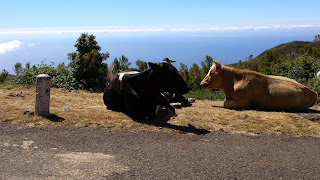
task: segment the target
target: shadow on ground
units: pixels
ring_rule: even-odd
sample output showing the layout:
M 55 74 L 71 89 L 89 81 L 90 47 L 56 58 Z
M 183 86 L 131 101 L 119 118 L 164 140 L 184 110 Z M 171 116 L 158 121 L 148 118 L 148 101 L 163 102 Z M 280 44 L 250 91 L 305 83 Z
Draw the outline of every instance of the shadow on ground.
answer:
M 164 127 L 182 132 L 183 133 L 193 133 L 199 135 L 210 133 L 211 131 L 205 129 L 201 129 L 197 128 L 190 124 L 187 125 L 189 126 L 184 126 L 174 125 L 167 122 L 170 120 L 171 116 L 167 111 L 166 109 L 160 109 L 158 113 L 156 118 L 149 120 L 140 120 L 132 118 L 133 120 L 141 123 L 150 125 L 158 127 Z
M 50 114 L 47 116 L 42 116 L 45 118 L 51 121 L 52 122 L 63 122 L 65 119 L 54 114 Z
M 282 112 L 295 113 L 299 116 L 305 119 L 312 121 L 316 121 L 320 120 L 320 116 L 316 114 L 320 114 L 320 111 L 313 109 L 307 109 L 303 111 L 297 112 L 299 111 L 267 111 L 256 109 L 255 109 L 256 111 L 267 112 Z M 231 108 L 226 108 L 222 106 L 217 106 L 213 105 L 212 107 L 216 108 L 229 109 Z M 232 109 L 230 110 L 243 111 L 243 109 L 242 109 Z
M 320 111 L 312 109 L 308 109 L 301 111 L 292 111 L 276 110 L 267 110 L 253 109 L 255 108 L 251 109 L 243 109 L 229 108 L 223 107 L 225 106 L 219 106 L 213 105 L 210 107 L 216 108 L 227 109 L 239 111 L 248 110 L 252 110 L 264 112 L 281 112 L 296 113 L 320 113 Z

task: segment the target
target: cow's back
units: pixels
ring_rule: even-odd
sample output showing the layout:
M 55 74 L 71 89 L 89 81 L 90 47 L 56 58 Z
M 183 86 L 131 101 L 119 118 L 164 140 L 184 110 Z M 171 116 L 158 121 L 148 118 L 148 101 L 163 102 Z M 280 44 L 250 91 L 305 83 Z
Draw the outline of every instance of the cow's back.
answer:
M 135 75 L 141 73 L 138 71 L 123 71 L 125 72 L 121 72 L 114 76 L 110 83 L 108 85 L 105 89 L 103 99 L 107 109 L 112 110 L 124 112 L 130 111 L 130 110 L 134 108 L 129 108 L 127 107 L 133 104 L 137 104 L 139 102 L 135 102 L 137 94 L 135 94 L 135 92 L 132 88 L 132 83 L 131 85 L 129 81 L 128 83 L 128 78 Z M 135 101 L 130 99 L 135 98 Z
M 255 93 L 252 99 L 252 106 L 258 108 L 258 109 L 273 110 L 298 111 L 302 111 L 314 105 L 317 99 L 317 93 L 305 86 L 292 79 L 284 77 L 276 76 L 262 76 L 267 82 L 266 87 L 262 86 L 260 90 Z

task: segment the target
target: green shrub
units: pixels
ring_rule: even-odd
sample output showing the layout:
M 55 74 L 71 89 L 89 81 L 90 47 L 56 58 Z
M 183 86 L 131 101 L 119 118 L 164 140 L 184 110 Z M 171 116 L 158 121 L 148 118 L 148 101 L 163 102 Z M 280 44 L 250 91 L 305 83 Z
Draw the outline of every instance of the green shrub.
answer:
M 316 92 L 317 92 L 319 96 L 320 92 L 320 83 L 318 79 L 314 77 L 315 78 L 310 79 L 307 83 L 306 86 L 310 88 Z M 320 105 L 320 98 L 317 99 L 317 104 Z
M 298 82 L 303 84 L 311 88 L 313 88 L 309 86 L 309 81 L 313 79 L 314 78 L 316 73 L 320 70 L 320 59 L 305 55 L 304 55 L 293 59 L 289 58 L 285 60 L 281 61 L 273 66 L 272 69 L 272 75 L 283 76 L 293 79 L 297 80 Z
M 214 101 L 220 101 L 225 99 L 225 93 L 224 95 L 223 91 L 215 89 L 211 90 L 203 89 L 199 89 L 201 90 L 192 90 L 188 93 L 184 95 L 187 98 L 193 98 L 198 100 L 202 100 L 206 99 Z
M 8 71 L 4 70 L 3 69 L 0 75 L 0 82 L 1 84 L 5 82 L 8 78 Z
M 40 64 L 29 69 L 23 69 L 21 75 L 16 76 L 12 81 L 12 83 L 16 84 L 29 85 L 35 85 L 36 81 L 36 76 L 40 74 L 47 74 L 51 76 L 52 77 L 51 84 L 52 87 L 60 88 L 73 89 L 77 89 L 78 87 L 78 83 L 73 76 L 72 72 L 63 64 L 58 65 L 55 69 L 54 64 L 55 63 L 51 63 L 51 65 L 48 65 L 44 63 L 44 61 L 43 60 Z

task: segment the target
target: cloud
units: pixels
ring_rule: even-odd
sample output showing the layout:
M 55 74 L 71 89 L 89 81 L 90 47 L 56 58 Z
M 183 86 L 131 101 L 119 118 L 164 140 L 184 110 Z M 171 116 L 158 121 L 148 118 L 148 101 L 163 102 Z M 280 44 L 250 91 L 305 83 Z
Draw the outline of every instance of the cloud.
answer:
M 82 33 L 86 32 L 95 33 L 108 33 L 129 32 L 157 32 L 165 30 L 166 29 L 161 28 L 135 27 L 87 27 L 83 28 L 79 27 L 78 28 L 72 27 L 70 28 L 30 28 L 24 29 L 26 28 L 18 29 L 0 29 L 0 35 L 3 34 L 55 34 L 76 33 Z
M 237 26 L 213 27 L 205 27 L 201 28 L 197 27 L 191 27 L 184 28 L 186 27 L 176 28 L 171 28 L 167 30 L 175 32 L 190 31 L 234 31 L 253 30 L 263 30 L 282 29 L 292 29 L 311 28 L 319 28 L 320 26 L 320 25 L 272 25 L 268 26 Z
M 31 47 L 35 47 L 37 45 L 34 43 L 30 43 L 26 46 Z
M 90 33 L 125 33 L 148 32 L 180 32 L 197 31 L 201 32 L 202 31 L 236 31 L 257 30 L 290 29 L 316 28 L 320 28 L 320 24 L 301 24 L 303 25 L 296 24 L 291 25 L 267 25 L 237 26 L 212 26 L 208 25 L 200 26 L 192 25 L 194 26 L 176 26 L 172 25 L 164 26 L 135 26 L 113 27 L 84 27 L 56 28 L 32 28 L 10 29 L 0 29 L 0 35 L 13 34 L 17 35 L 20 34 L 70 34 L 74 33 L 75 34 L 87 32 Z
M 5 54 L 9 52 L 14 51 L 21 47 L 23 44 L 23 43 L 17 40 L 13 40 L 13 41 L 2 43 L 0 43 L 0 54 Z

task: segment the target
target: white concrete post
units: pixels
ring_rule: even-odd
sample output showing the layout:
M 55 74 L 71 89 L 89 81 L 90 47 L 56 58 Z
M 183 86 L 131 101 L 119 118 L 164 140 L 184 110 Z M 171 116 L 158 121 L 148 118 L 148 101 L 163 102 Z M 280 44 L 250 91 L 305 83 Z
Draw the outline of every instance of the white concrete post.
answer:
M 50 94 L 50 90 L 51 82 L 50 83 L 51 77 L 47 74 L 41 74 L 36 76 L 36 92 L 35 109 L 35 113 L 36 115 L 45 116 L 49 115 Z

